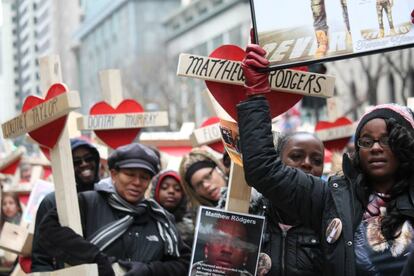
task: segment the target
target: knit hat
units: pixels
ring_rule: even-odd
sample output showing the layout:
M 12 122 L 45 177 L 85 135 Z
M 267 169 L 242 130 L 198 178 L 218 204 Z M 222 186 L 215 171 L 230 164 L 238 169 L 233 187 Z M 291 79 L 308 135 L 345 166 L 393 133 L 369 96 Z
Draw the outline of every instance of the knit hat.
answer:
M 358 147 L 357 142 L 360 136 L 360 133 L 362 129 L 368 121 L 378 118 L 387 119 L 392 118 L 396 120 L 399 124 L 409 129 L 414 129 L 414 125 L 413 112 L 407 107 L 392 103 L 393 104 L 384 104 L 378 105 L 367 111 L 361 118 L 358 123 L 355 134 L 355 139 L 354 141 L 356 150 Z

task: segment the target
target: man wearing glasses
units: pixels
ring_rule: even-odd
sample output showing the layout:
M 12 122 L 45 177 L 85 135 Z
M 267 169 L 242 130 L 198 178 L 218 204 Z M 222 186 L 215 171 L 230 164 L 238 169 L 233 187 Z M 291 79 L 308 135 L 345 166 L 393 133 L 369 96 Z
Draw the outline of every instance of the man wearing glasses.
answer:
M 100 155 L 96 148 L 85 140 L 76 138 L 77 139 L 71 139 L 71 145 L 75 176 L 77 192 L 81 192 L 85 191 L 94 190 L 94 184 L 99 181 L 99 177 Z M 35 228 L 33 239 L 32 252 L 32 267 L 31 265 L 32 272 L 51 271 L 55 269 L 56 264 L 54 260 L 39 246 L 38 241 L 39 234 L 38 227 L 47 212 L 51 209 L 56 207 L 55 197 L 54 192 L 47 195 L 42 201 L 39 207 L 36 215 Z

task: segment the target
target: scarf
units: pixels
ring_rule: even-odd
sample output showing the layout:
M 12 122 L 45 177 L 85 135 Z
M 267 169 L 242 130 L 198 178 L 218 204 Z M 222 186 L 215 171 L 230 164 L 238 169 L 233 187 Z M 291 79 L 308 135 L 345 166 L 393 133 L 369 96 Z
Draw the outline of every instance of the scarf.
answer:
M 128 214 L 122 218 L 106 225 L 97 230 L 89 239 L 91 243 L 92 243 L 99 247 L 101 251 L 107 247 L 118 238 L 124 234 L 134 221 L 134 217 L 138 217 L 148 211 L 150 215 L 156 222 L 159 234 L 164 243 L 164 253 L 172 256 L 179 257 L 177 231 L 173 222 L 169 218 L 165 210 L 155 201 L 151 199 L 144 199 L 138 205 L 133 205 L 124 200 L 116 193 L 110 193 L 108 197 L 107 196 L 108 204 L 114 209 L 119 210 Z

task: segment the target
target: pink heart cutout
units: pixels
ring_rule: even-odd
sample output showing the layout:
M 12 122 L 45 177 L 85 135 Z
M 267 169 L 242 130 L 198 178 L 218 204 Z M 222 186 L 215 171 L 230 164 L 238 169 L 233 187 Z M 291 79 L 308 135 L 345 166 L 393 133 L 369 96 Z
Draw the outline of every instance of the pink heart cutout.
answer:
M 247 98 L 243 86 L 229 84 L 225 84 L 211 81 L 205 81 L 208 88 L 214 97 L 227 113 L 235 120 L 237 119 L 237 114 L 236 105 Z M 285 112 L 297 103 L 304 96 L 296 94 L 272 91 L 271 93 L 265 94 L 265 96 L 269 102 L 270 107 L 271 117 L 273 118 Z M 209 57 L 225 59 L 236 61 L 242 61 L 246 54 L 244 50 L 235 45 L 222 45 L 213 51 Z
M 322 130 L 331 128 L 343 126 L 352 125 L 353 123 L 351 120 L 345 117 L 339 117 L 335 122 L 323 121 L 318 122 L 315 127 L 315 132 L 319 130 Z M 351 136 L 347 137 L 334 140 L 326 141 L 323 142 L 326 149 L 327 149 L 332 152 L 337 151 L 342 152 L 348 143 L 350 139 Z
M 50 123 L 33 131 L 29 132 L 30 137 L 40 144 L 42 151 L 45 147 L 51 149 L 54 147 L 58 140 L 66 123 L 67 115 L 65 115 Z M 45 98 L 44 99 L 36 96 L 28 96 L 25 100 L 22 107 L 23 112 L 30 110 L 46 101 L 66 92 L 67 90 L 65 84 L 57 83 L 52 85 L 49 89 Z
M 141 129 L 137 128 L 135 129 L 125 129 L 103 130 L 96 130 L 94 131 L 97 136 L 110 147 L 113 149 L 119 148 L 117 147 L 125 145 L 132 143 L 139 133 Z M 114 108 L 106 102 L 104 101 L 99 102 L 92 106 L 90 110 L 90 115 L 114 114 L 135 113 L 140 113 L 144 112 L 144 110 L 140 103 L 132 99 L 125 99 L 115 108 Z

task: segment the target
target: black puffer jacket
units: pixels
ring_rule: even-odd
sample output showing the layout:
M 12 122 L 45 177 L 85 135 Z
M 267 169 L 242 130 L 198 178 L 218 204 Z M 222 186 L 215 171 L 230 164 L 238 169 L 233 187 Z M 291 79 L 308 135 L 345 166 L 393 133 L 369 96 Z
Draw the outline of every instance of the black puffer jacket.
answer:
M 52 255 L 72 265 L 76 264 L 93 263 L 99 251 L 95 245 L 88 241 L 101 229 L 114 221 L 124 218 L 128 213 L 111 207 L 107 198 L 111 193 L 116 193 L 110 178 L 101 180 L 96 186 L 96 190 L 78 194 L 82 224 L 84 238 L 76 234 L 69 229 L 59 225 L 58 219 L 53 210 L 48 213 L 39 227 L 40 231 L 40 246 L 47 248 Z M 133 222 L 122 235 L 114 240 L 102 252 L 116 261 L 136 262 L 146 267 L 146 273 L 138 275 L 163 275 L 167 276 L 174 275 L 180 276 L 188 273 L 190 249 L 182 243 L 179 234 L 177 242 L 180 256 L 171 256 L 165 252 L 165 243 L 159 233 L 156 220 L 147 207 L 145 211 L 133 217 Z M 166 213 L 171 220 L 172 214 Z M 174 227 L 173 223 L 168 227 Z
M 238 117 L 241 145 L 246 181 L 253 186 L 281 210 L 294 219 L 299 219 L 303 225 L 314 230 L 320 238 L 324 258 L 323 269 L 323 275 L 348 276 L 356 276 L 356 271 L 354 247 L 354 232 L 362 220 L 363 208 L 356 194 L 356 190 L 361 184 L 362 179 L 352 168 L 349 158 L 345 155 L 343 162 L 344 175 L 332 178 L 326 183 L 319 178 L 307 174 L 298 169 L 291 168 L 283 165 L 277 153 L 274 148 L 268 104 L 264 97 L 254 97 L 238 105 Z M 410 193 L 402 195 L 397 199 L 397 206 L 404 215 L 414 217 L 414 191 L 410 189 Z M 338 240 L 331 244 L 326 241 L 326 230 L 329 224 L 335 218 L 340 218 L 343 228 Z
M 38 208 L 36 215 L 35 223 L 35 227 L 32 246 L 32 253 L 31 257 L 32 261 L 32 265 L 31 266 L 32 272 L 39 272 L 56 270 L 64 267 L 64 264 L 55 260 L 48 255 L 45 251 L 40 248 L 38 241 L 39 237 L 39 233 L 38 228 L 42 220 L 48 211 L 54 208 L 56 208 L 55 193 L 53 192 L 45 196 Z M 75 138 L 70 140 L 72 152 L 77 149 L 82 147 L 89 149 L 93 156 L 96 163 L 95 179 L 94 183 L 99 182 L 99 172 L 100 156 L 98 151 L 93 145 L 82 139 Z M 81 192 L 91 190 L 93 190 L 94 186 L 93 184 L 84 184 L 75 174 L 76 186 L 77 192 Z
M 266 253 L 271 258 L 272 264 L 271 269 L 267 275 L 278 276 L 319 276 L 321 273 L 322 255 L 319 238 L 312 230 L 304 227 L 299 224 L 296 224 L 287 230 L 282 229 L 279 224 L 282 222 L 280 215 L 267 199 L 261 196 L 251 204 L 251 211 L 256 214 L 265 216 L 266 220 L 262 242 L 262 248 L 261 252 Z

